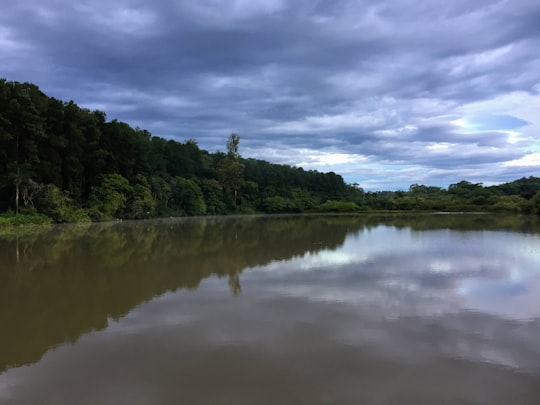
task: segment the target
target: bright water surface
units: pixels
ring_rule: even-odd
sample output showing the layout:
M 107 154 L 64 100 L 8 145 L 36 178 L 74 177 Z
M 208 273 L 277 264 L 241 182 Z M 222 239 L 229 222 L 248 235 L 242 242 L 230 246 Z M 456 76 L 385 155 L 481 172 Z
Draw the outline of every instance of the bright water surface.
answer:
M 170 220 L 0 230 L 0 403 L 121 404 L 174 403 L 197 404 L 427 403 L 540 404 L 540 227 L 538 219 L 463 215 L 422 215 L 390 217 L 351 216 L 263 217 Z

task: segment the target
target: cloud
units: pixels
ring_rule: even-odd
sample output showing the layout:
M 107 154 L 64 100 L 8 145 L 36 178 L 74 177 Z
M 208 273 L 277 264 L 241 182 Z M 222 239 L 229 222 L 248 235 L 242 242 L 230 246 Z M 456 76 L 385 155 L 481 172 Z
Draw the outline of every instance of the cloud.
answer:
M 0 17 L 0 49 L 4 62 L 2 74 L 9 80 L 33 81 L 49 95 L 106 111 L 107 115 L 147 129 L 155 135 L 182 140 L 192 137 L 211 152 L 223 148 L 229 132 L 240 133 L 242 155 L 344 174 L 347 181 L 358 181 L 366 188 L 405 188 L 419 182 L 444 186 L 463 179 L 462 175 L 497 182 L 537 173 L 540 167 L 527 156 L 540 152 L 540 56 L 536 51 L 540 46 L 540 5 L 534 1 L 452 1 L 443 4 L 405 0 L 373 2 L 337 0 L 331 3 L 296 0 L 220 1 L 162 0 L 151 4 L 142 1 L 102 0 L 77 2 L 22 0 L 5 7 Z M 334 163 L 313 156 L 341 156 Z M 528 159 L 529 165 L 516 165 L 522 159 Z
M 518 159 L 510 161 L 505 162 L 504 165 L 506 167 L 511 167 L 515 166 L 520 167 L 539 167 L 540 165 L 540 153 L 530 153 Z

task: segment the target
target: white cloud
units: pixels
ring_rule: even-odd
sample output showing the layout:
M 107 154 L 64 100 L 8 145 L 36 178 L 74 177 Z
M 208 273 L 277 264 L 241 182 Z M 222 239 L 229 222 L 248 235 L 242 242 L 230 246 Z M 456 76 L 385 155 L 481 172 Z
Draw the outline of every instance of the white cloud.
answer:
M 540 153 L 536 152 L 537 153 L 530 153 L 526 155 L 519 159 L 517 159 L 504 163 L 504 167 L 537 167 L 540 171 Z
M 385 121 L 383 116 L 384 112 L 366 114 L 351 112 L 337 114 L 326 114 L 315 116 L 308 116 L 300 120 L 279 122 L 266 129 L 267 132 L 282 133 L 314 133 L 334 131 L 336 132 L 367 128 L 383 125 Z
M 510 116 L 527 122 L 528 124 L 517 129 L 505 131 L 498 131 L 507 135 L 508 148 L 519 148 L 523 154 L 534 154 L 534 152 L 540 152 L 540 116 L 537 111 L 540 111 L 540 94 L 521 91 L 510 92 L 490 99 L 463 105 L 458 110 L 463 117 L 458 121 L 464 132 L 474 133 L 476 130 L 470 122 L 473 117 L 490 114 L 497 114 Z M 515 162 L 507 166 L 518 166 Z M 530 163 L 530 157 L 525 160 Z M 531 164 L 526 164 L 526 166 L 531 166 Z
M 318 151 L 307 151 L 303 150 L 299 152 L 303 161 L 297 164 L 298 166 L 310 168 L 316 167 L 321 168 L 327 166 L 336 166 L 346 164 L 360 163 L 366 161 L 366 157 L 351 154 L 339 153 L 330 153 Z
M 505 63 L 510 54 L 514 48 L 514 44 L 510 44 L 497 48 L 461 56 L 455 57 L 441 61 L 439 65 L 441 69 L 447 69 L 452 76 L 457 76 L 472 72 L 473 71 L 479 71 L 483 69 L 487 69 L 494 68 L 496 63 Z
M 427 145 L 426 148 L 427 149 L 431 151 L 439 152 L 441 151 L 445 151 L 445 152 L 452 148 L 453 148 L 457 145 L 446 142 L 442 142 L 438 143 L 435 143 Z

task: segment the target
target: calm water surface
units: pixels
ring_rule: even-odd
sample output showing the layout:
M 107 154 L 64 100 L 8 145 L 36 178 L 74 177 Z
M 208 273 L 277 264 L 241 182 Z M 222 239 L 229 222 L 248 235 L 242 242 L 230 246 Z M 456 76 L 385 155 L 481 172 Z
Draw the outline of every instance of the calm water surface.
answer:
M 0 403 L 120 404 L 175 403 L 197 404 L 334 403 L 421 403 L 540 404 L 540 227 L 538 219 L 463 215 L 422 215 L 392 217 L 340 216 L 179 219 L 114 224 L 63 226 L 0 232 Z

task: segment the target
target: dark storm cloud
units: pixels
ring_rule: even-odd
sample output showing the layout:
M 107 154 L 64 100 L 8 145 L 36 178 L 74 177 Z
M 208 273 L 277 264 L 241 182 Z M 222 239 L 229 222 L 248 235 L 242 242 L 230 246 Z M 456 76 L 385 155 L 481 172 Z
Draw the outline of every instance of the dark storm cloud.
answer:
M 370 158 L 362 164 L 383 164 L 388 176 L 397 176 L 391 187 L 406 180 L 400 167 L 405 164 L 419 172 L 428 169 L 447 168 L 477 165 L 479 177 L 494 172 L 484 165 L 519 160 L 540 150 L 538 136 L 539 122 L 530 118 L 531 101 L 540 104 L 540 56 L 534 51 L 540 47 L 540 6 L 534 1 L 456 1 L 441 3 L 406 0 L 375 2 L 338 0 L 331 2 L 262 0 L 206 1 L 83 1 L 79 2 L 22 0 L 6 6 L 0 16 L 0 51 L 3 57 L 1 75 L 10 80 L 30 81 L 39 85 L 47 94 L 106 112 L 109 118 L 116 118 L 150 130 L 155 135 L 182 139 L 193 138 L 210 151 L 221 149 L 229 132 L 238 132 L 249 156 L 271 160 L 283 149 L 291 149 L 290 153 L 281 154 L 280 163 L 297 164 L 304 163 L 323 170 L 321 156 L 330 162 L 333 154 L 354 154 L 349 161 Z M 517 135 L 499 131 L 516 129 L 477 123 L 477 130 L 459 127 L 457 121 L 491 114 L 511 117 L 528 125 Z M 338 167 L 352 180 L 372 167 Z M 516 164 L 506 170 L 532 174 Z M 439 144 L 458 144 L 463 147 L 447 150 Z M 426 181 L 440 181 L 435 175 Z

